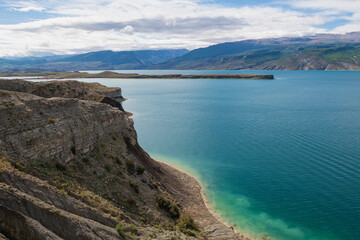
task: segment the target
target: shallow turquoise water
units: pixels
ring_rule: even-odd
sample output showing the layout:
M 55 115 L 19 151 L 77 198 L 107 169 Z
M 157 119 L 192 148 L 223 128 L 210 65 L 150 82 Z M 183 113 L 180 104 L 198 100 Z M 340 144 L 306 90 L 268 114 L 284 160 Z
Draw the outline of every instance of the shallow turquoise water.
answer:
M 226 221 L 237 226 L 243 232 L 259 238 L 267 234 L 273 239 L 299 240 L 312 239 L 360 239 L 360 72 L 300 71 L 240 71 L 246 73 L 275 74 L 276 80 L 134 80 L 95 79 L 90 81 L 99 81 L 108 86 L 120 86 L 123 90 L 123 95 L 129 99 L 124 105 L 125 109 L 134 113 L 135 127 L 138 133 L 140 145 L 153 156 L 176 165 L 193 169 L 204 185 L 211 204 Z M 238 71 L 137 71 L 141 73 L 235 73 Z

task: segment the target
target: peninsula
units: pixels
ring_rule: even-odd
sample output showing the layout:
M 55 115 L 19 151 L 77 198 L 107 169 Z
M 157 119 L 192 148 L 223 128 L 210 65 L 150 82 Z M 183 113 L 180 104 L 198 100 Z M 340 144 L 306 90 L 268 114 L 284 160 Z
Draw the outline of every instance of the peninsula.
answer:
M 242 74 L 207 74 L 191 75 L 173 74 L 149 75 L 145 75 L 134 73 L 118 73 L 110 71 L 105 71 L 100 73 L 74 72 L 56 72 L 34 73 L 8 73 L 0 74 L 0 77 L 33 77 L 31 76 L 39 77 L 39 79 L 63 79 L 86 78 L 118 78 L 139 79 L 274 79 L 274 75 L 264 75 Z

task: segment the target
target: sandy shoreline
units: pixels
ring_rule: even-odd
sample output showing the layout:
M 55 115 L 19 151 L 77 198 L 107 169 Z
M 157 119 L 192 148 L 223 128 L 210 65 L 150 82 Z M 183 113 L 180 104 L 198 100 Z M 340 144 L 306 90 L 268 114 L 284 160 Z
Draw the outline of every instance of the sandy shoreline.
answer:
M 186 196 L 175 197 L 181 204 L 181 205 L 186 211 L 191 213 L 204 229 L 204 231 L 209 237 L 209 239 L 228 239 L 251 240 L 255 240 L 249 237 L 242 233 L 236 230 L 229 224 L 219 217 L 215 210 L 210 206 L 203 188 L 200 182 L 196 177 L 189 174 L 182 170 L 177 167 L 175 167 L 156 159 L 156 162 L 162 165 L 166 170 L 170 171 L 172 175 L 174 175 L 183 183 L 184 187 L 187 191 Z

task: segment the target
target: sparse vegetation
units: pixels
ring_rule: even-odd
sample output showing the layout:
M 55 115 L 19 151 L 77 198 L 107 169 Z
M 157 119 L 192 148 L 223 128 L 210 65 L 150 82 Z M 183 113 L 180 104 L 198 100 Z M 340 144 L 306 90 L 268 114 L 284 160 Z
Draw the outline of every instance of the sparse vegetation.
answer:
M 117 224 L 115 228 L 119 234 L 120 236 L 125 237 L 125 227 L 119 224 Z
M 133 161 L 131 160 L 127 160 L 126 163 L 127 169 L 130 174 L 133 174 L 135 170 L 135 165 Z
M 163 195 L 159 195 L 156 199 L 156 203 L 158 207 L 164 210 L 169 213 L 170 216 L 175 219 L 180 217 L 180 210 L 178 206 L 175 201 L 166 196 L 162 194 Z
M 200 232 L 199 227 L 198 225 L 190 215 L 186 213 L 185 213 L 181 215 L 177 225 L 178 226 L 180 231 L 187 235 L 196 237 Z
M 58 120 L 54 118 L 48 118 L 47 121 L 49 124 L 53 124 L 58 122 Z
M 66 166 L 63 164 L 59 162 L 56 162 L 55 164 L 55 168 L 60 171 L 66 171 Z
M 106 171 L 110 173 L 111 171 L 111 166 L 109 164 L 105 164 L 104 168 L 105 168 Z
M 126 201 L 129 206 L 132 207 L 136 206 L 136 200 L 133 198 L 131 198 Z
M 0 97 L 6 96 L 10 96 L 10 92 L 5 90 L 0 90 Z
M 157 233 L 156 232 L 152 232 L 148 234 L 149 237 L 153 239 L 157 237 Z
M 139 187 L 136 182 L 137 181 L 131 180 L 129 182 L 130 186 L 134 189 L 136 193 L 139 193 Z
M 145 169 L 146 168 L 142 165 L 140 165 L 136 167 L 136 172 L 138 175 L 142 175 L 144 173 Z
M 35 139 L 30 139 L 26 140 L 26 144 L 25 142 L 26 146 L 30 147 L 33 146 L 34 146 L 35 142 Z
M 118 158 L 116 158 L 115 161 L 118 165 L 122 165 L 122 163 L 120 159 Z
M 77 162 L 75 163 L 76 167 L 80 170 L 83 170 L 84 168 L 84 164 L 81 162 Z
M 65 190 L 63 189 L 59 189 L 58 192 L 59 194 L 64 195 L 66 194 Z
M 127 226 L 119 224 L 117 224 L 115 228 L 119 234 L 121 236 L 127 239 L 134 239 L 134 235 L 138 234 L 136 225 L 132 224 L 131 224 Z
M 76 155 L 76 147 L 74 146 L 72 146 L 71 149 L 70 149 L 73 155 Z
M 88 226 L 95 227 L 95 231 L 88 231 L 89 236 L 98 234 L 102 229 L 104 223 L 113 227 L 110 239 L 117 231 L 124 239 L 147 239 L 151 236 L 155 238 L 177 239 L 176 235 L 184 237 L 176 223 L 182 213 L 174 198 L 165 190 L 172 187 L 171 182 L 160 183 L 156 173 L 144 167 L 150 165 L 146 158 L 140 158 L 126 144 L 125 137 L 129 136 L 133 137 L 134 131 L 124 131 L 122 123 L 118 130 L 112 126 L 108 129 L 100 129 L 94 128 L 94 124 L 99 124 L 95 119 L 98 115 L 88 117 L 88 122 L 79 120 L 84 116 L 83 112 L 78 113 L 72 108 L 66 113 L 61 104 L 50 109 L 39 104 L 47 101 L 45 96 L 39 102 L 31 100 L 31 107 L 35 107 L 29 116 L 25 111 L 16 111 L 16 115 L 3 118 L 9 129 L 13 120 L 17 126 L 13 129 L 29 131 L 29 134 L 19 134 L 18 144 L 30 153 L 23 152 L 9 153 L 9 161 L 2 154 L 8 154 L 7 149 L 0 154 L 0 172 L 5 176 L 16 172 L 16 177 L 9 179 L 14 181 L 7 184 L 17 195 L 45 206 L 44 211 L 50 211 L 63 216 L 64 221 L 68 218 L 74 220 L 70 223 L 80 224 L 76 227 L 88 230 Z M 102 127 L 106 128 L 107 120 L 112 121 L 112 117 L 125 117 L 124 113 L 116 111 L 111 111 L 105 120 Z M 25 180 L 29 187 L 20 189 L 15 184 L 21 180 Z M 57 201 L 64 201 L 64 205 L 58 203 L 55 208 L 48 199 L 57 199 Z M 81 211 L 69 211 L 61 206 L 76 208 L 78 203 Z M 28 118 L 31 123 L 23 127 L 24 118 Z M 59 86 L 60 82 L 55 82 L 54 87 L 58 92 Z M 79 101 L 79 106 L 87 106 L 85 101 Z M 26 98 L 25 93 L 19 101 L 24 101 L 26 106 Z M 61 103 L 67 108 L 66 99 L 61 99 Z M 106 230 L 101 237 L 108 240 Z M 57 99 L 51 99 L 49 104 L 57 103 Z M 45 125 L 46 131 L 37 130 Z M 56 218 L 51 226 L 57 226 Z M 77 135 L 79 131 L 84 130 L 84 134 Z M 67 120 L 74 115 L 74 121 Z M 87 224 L 90 218 L 94 224 Z M 58 132 L 53 137 L 49 134 Z M 62 87 L 60 91 L 68 91 Z M 8 141 L 3 137 L 0 141 Z M 181 188 L 173 188 L 181 192 Z M 73 231 L 67 228 L 63 231 Z M 0 107 L 5 108 L 1 103 L 0 99 Z M 111 130 L 116 133 L 108 134 Z M 63 119 L 63 112 L 67 114 Z M 48 118 L 49 116 L 58 118 Z

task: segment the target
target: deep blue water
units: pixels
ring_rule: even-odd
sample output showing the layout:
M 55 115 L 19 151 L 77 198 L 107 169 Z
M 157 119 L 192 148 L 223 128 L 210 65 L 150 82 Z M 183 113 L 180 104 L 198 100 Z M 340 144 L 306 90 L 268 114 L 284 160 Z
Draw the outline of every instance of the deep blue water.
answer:
M 275 74 L 276 80 L 186 80 L 94 79 L 108 86 L 118 86 L 122 88 L 124 96 L 130 99 L 124 103 L 125 109 L 134 113 L 135 128 L 138 134 L 140 145 L 154 157 L 186 169 L 191 169 L 191 173 L 196 175 L 204 185 L 210 202 L 220 215 L 229 223 L 234 224 L 243 232 L 259 238 L 267 234 L 273 239 L 289 240 L 326 239 L 360 239 L 360 72 L 306 71 L 241 71 L 243 73 Z M 142 73 L 235 73 L 239 71 L 136 71 Z

